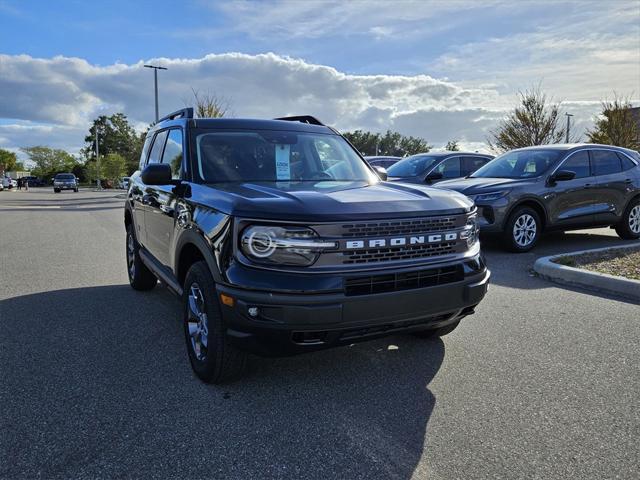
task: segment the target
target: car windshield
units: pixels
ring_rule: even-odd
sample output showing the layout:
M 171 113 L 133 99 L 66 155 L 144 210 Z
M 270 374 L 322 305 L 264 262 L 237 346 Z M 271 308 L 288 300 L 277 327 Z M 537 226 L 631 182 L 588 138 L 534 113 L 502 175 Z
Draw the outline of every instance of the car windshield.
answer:
M 518 150 L 508 152 L 492 160 L 472 174 L 470 178 L 507 178 L 514 179 L 536 177 L 547 171 L 565 152 L 564 150 L 550 149 L 536 149 L 534 150 Z
M 55 179 L 60 180 L 71 180 L 75 179 L 75 176 L 72 174 L 60 174 L 56 175 Z
M 377 177 L 342 137 L 333 135 L 298 132 L 265 130 L 261 131 L 226 131 L 198 130 L 196 134 L 196 153 L 198 174 L 205 183 L 232 182 L 319 181 L 375 181 Z
M 387 172 L 389 176 L 398 177 L 411 177 L 419 175 L 423 173 L 438 160 L 439 157 L 423 155 L 415 155 L 406 158 L 396 163 L 388 168 Z

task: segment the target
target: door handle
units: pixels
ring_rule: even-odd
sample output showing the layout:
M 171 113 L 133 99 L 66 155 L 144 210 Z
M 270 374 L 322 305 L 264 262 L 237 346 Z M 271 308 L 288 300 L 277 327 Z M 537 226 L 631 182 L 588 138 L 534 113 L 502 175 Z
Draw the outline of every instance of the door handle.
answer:
M 632 184 L 633 182 L 633 180 L 629 178 L 628 178 L 626 179 L 625 180 L 625 184 Z
M 585 184 L 584 187 L 585 189 L 589 189 L 595 187 L 595 185 L 593 184 Z

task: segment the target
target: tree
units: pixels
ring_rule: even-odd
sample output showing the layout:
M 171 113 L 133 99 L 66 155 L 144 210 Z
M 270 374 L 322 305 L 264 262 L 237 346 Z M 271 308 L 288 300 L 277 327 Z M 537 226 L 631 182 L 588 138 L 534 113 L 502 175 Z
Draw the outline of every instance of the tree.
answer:
M 459 146 L 457 140 L 452 140 L 448 141 L 445 147 L 445 150 L 450 151 L 459 151 Z
M 195 115 L 199 118 L 220 118 L 229 114 L 229 102 L 225 99 L 214 94 L 208 93 L 202 93 L 192 88 L 193 98 L 195 106 Z
M 78 163 L 77 159 L 64 150 L 54 149 L 44 146 L 22 147 L 21 149 L 35 165 L 31 172 L 35 175 L 46 179 L 58 173 L 65 172 L 71 172 Z
M 85 147 L 82 152 L 87 160 L 95 159 L 95 145 L 96 129 L 98 133 L 98 144 L 100 156 L 112 154 L 118 154 L 124 158 L 127 172 L 125 173 L 131 174 L 138 168 L 141 151 L 145 136 L 145 134 L 138 134 L 135 130 L 129 123 L 127 117 L 122 113 L 117 113 L 110 116 L 101 116 L 94 120 L 92 125 L 89 130 L 89 134 L 85 138 Z
M 17 159 L 17 155 L 13 152 L 0 148 L 0 171 L 12 171 L 16 170 L 19 163 Z M 24 168 L 22 165 L 22 169 Z
M 562 142 L 565 137 L 565 129 L 560 124 L 560 104 L 550 104 L 545 94 L 541 92 L 538 87 L 524 92 L 520 92 L 520 103 L 498 126 L 496 130 L 492 131 L 487 141 L 492 149 L 496 151 L 503 151 L 530 146 Z
M 126 172 L 126 162 L 124 158 L 120 155 L 116 153 L 111 153 L 102 158 L 101 157 L 101 162 L 103 177 L 110 180 L 117 181 L 120 177 L 125 176 Z
M 628 98 L 620 98 L 616 95 L 613 101 L 602 101 L 602 112 L 599 118 L 595 119 L 595 127 L 591 130 L 587 131 L 588 142 L 594 143 L 614 145 L 635 150 L 640 150 L 640 130 L 638 123 L 632 112 L 632 104 Z
M 351 132 L 347 132 L 343 134 L 354 146 L 357 150 L 366 155 L 378 155 L 401 156 L 412 155 L 418 153 L 424 153 L 429 151 L 431 147 L 426 140 L 418 137 L 408 136 L 404 136 L 397 132 L 393 132 L 389 130 L 383 135 L 379 133 L 375 133 L 359 130 Z

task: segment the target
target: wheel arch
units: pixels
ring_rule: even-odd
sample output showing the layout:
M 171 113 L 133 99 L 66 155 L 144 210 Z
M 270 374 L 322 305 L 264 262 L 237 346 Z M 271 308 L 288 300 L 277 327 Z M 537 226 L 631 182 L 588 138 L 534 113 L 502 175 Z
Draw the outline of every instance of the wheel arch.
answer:
M 540 200 L 530 197 L 525 197 L 517 202 L 509 209 L 507 214 L 504 219 L 503 224 L 503 229 L 506 224 L 508 220 L 513 213 L 517 209 L 523 207 L 528 207 L 533 209 L 539 216 L 542 224 L 541 229 L 543 232 L 546 228 L 548 223 L 548 216 L 547 211 L 544 205 Z
M 176 244 L 176 251 L 174 263 L 174 273 L 180 285 L 183 286 L 186 275 L 191 265 L 198 261 L 205 261 L 216 283 L 222 282 L 221 275 L 211 249 L 206 241 L 192 230 L 185 230 Z

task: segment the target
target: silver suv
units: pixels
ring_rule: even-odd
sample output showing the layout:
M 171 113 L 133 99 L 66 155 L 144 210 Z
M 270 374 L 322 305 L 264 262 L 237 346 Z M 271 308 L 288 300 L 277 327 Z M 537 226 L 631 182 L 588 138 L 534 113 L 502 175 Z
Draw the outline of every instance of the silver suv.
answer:
M 54 178 L 54 183 L 53 185 L 55 193 L 59 193 L 62 190 L 73 190 L 74 192 L 78 192 L 78 181 L 74 174 L 70 173 L 58 173 Z

